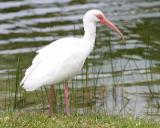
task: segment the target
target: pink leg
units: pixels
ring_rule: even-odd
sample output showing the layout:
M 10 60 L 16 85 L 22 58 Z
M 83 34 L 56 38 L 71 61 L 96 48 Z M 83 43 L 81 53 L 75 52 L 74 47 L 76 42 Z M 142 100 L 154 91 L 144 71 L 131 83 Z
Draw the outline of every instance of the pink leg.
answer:
M 48 113 L 49 117 L 53 116 L 52 115 L 52 107 L 49 101 Z
M 54 86 L 53 84 L 49 90 L 48 95 L 48 101 L 49 105 L 48 112 L 49 116 L 52 116 L 56 111 L 56 93 L 54 87 Z
M 66 115 L 70 115 L 69 104 L 69 93 L 68 82 L 66 82 L 64 88 L 64 93 L 65 107 L 65 113 Z

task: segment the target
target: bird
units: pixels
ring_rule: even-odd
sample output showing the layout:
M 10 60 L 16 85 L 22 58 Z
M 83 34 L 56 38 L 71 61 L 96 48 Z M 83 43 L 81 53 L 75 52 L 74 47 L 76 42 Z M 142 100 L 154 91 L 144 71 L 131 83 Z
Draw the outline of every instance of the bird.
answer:
M 44 47 L 36 52 L 37 54 L 34 58 L 31 65 L 25 72 L 25 74 L 20 84 L 26 91 L 33 91 L 43 86 L 51 85 L 51 87 L 58 83 L 69 80 L 70 79 L 74 76 L 78 74 L 82 68 L 85 62 L 85 61 L 94 48 L 96 35 L 96 24 L 99 23 L 108 27 L 114 31 L 117 32 L 120 37 L 125 41 L 125 39 L 123 35 L 119 29 L 108 19 L 107 19 L 102 11 L 95 9 L 93 9 L 88 11 L 84 14 L 83 19 L 84 34 L 81 38 L 71 37 L 65 37 L 57 40 Z M 64 88 L 65 114 L 69 114 L 69 101 L 68 97 L 69 93 L 68 84 L 67 81 L 64 87 Z M 50 102 L 49 104 L 49 108 L 51 106 Z

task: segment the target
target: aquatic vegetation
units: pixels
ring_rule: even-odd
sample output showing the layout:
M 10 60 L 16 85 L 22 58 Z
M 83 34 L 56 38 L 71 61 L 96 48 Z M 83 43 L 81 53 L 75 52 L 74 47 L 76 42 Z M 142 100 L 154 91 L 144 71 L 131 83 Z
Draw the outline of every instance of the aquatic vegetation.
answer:
M 123 44 L 118 38 L 114 37 L 110 38 L 114 33 L 110 33 L 101 26 L 98 27 L 97 32 L 96 47 L 88 59 L 81 73 L 70 81 L 70 108 L 73 113 L 106 113 L 124 115 L 131 113 L 136 116 L 145 115 L 151 118 L 159 119 L 160 109 L 160 82 L 159 77 L 160 71 L 159 64 L 160 58 L 159 53 L 160 49 L 159 45 L 160 39 L 159 27 L 160 25 L 159 14 L 160 10 L 159 6 L 159 1 L 155 0 L 149 1 L 140 0 L 128 1 L 124 1 L 120 0 L 115 2 L 110 2 L 94 0 L 94 2 L 86 1 L 81 2 L 77 0 L 73 0 L 69 2 L 57 2 L 53 1 L 48 3 L 47 2 L 37 3 L 35 2 L 27 3 L 23 1 L 7 1 L 1 0 L 0 5 L 1 18 L 0 21 L 1 26 L 0 43 L 0 111 L 34 111 L 41 111 L 46 112 L 48 107 L 47 105 L 48 99 L 47 94 L 48 88 L 42 88 L 35 92 L 27 93 L 18 85 L 23 75 L 24 71 L 31 63 L 32 58 L 36 55 L 35 51 L 53 41 L 64 36 L 77 36 L 82 35 L 83 32 L 81 19 L 83 12 L 92 8 L 98 8 L 107 14 L 109 19 L 113 19 L 126 36 L 126 44 Z M 57 97 L 56 113 L 63 113 L 64 109 L 63 92 L 63 83 L 55 85 Z M 129 23 L 125 23 L 120 20 L 127 20 Z M 116 14 L 111 17 L 111 13 Z

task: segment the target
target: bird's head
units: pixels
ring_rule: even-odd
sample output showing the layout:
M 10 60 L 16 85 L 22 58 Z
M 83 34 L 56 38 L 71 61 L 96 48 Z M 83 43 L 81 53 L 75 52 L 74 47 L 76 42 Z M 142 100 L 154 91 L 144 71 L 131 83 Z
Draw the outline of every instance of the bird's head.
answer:
M 84 16 L 83 21 L 86 22 L 95 22 L 93 23 L 99 22 L 101 24 L 105 25 L 114 31 L 118 33 L 125 43 L 124 35 L 123 37 L 123 35 L 120 31 L 112 22 L 107 19 L 101 11 L 94 9 L 92 10 L 87 11 L 85 15 Z

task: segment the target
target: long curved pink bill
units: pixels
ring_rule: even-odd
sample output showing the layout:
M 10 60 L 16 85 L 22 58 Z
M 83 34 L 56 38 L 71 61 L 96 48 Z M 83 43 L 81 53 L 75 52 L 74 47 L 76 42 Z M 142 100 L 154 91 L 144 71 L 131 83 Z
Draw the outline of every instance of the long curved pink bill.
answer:
M 123 41 L 125 42 L 125 39 L 123 35 L 120 31 L 112 22 L 105 18 L 104 19 L 104 24 L 111 29 L 119 34 Z

